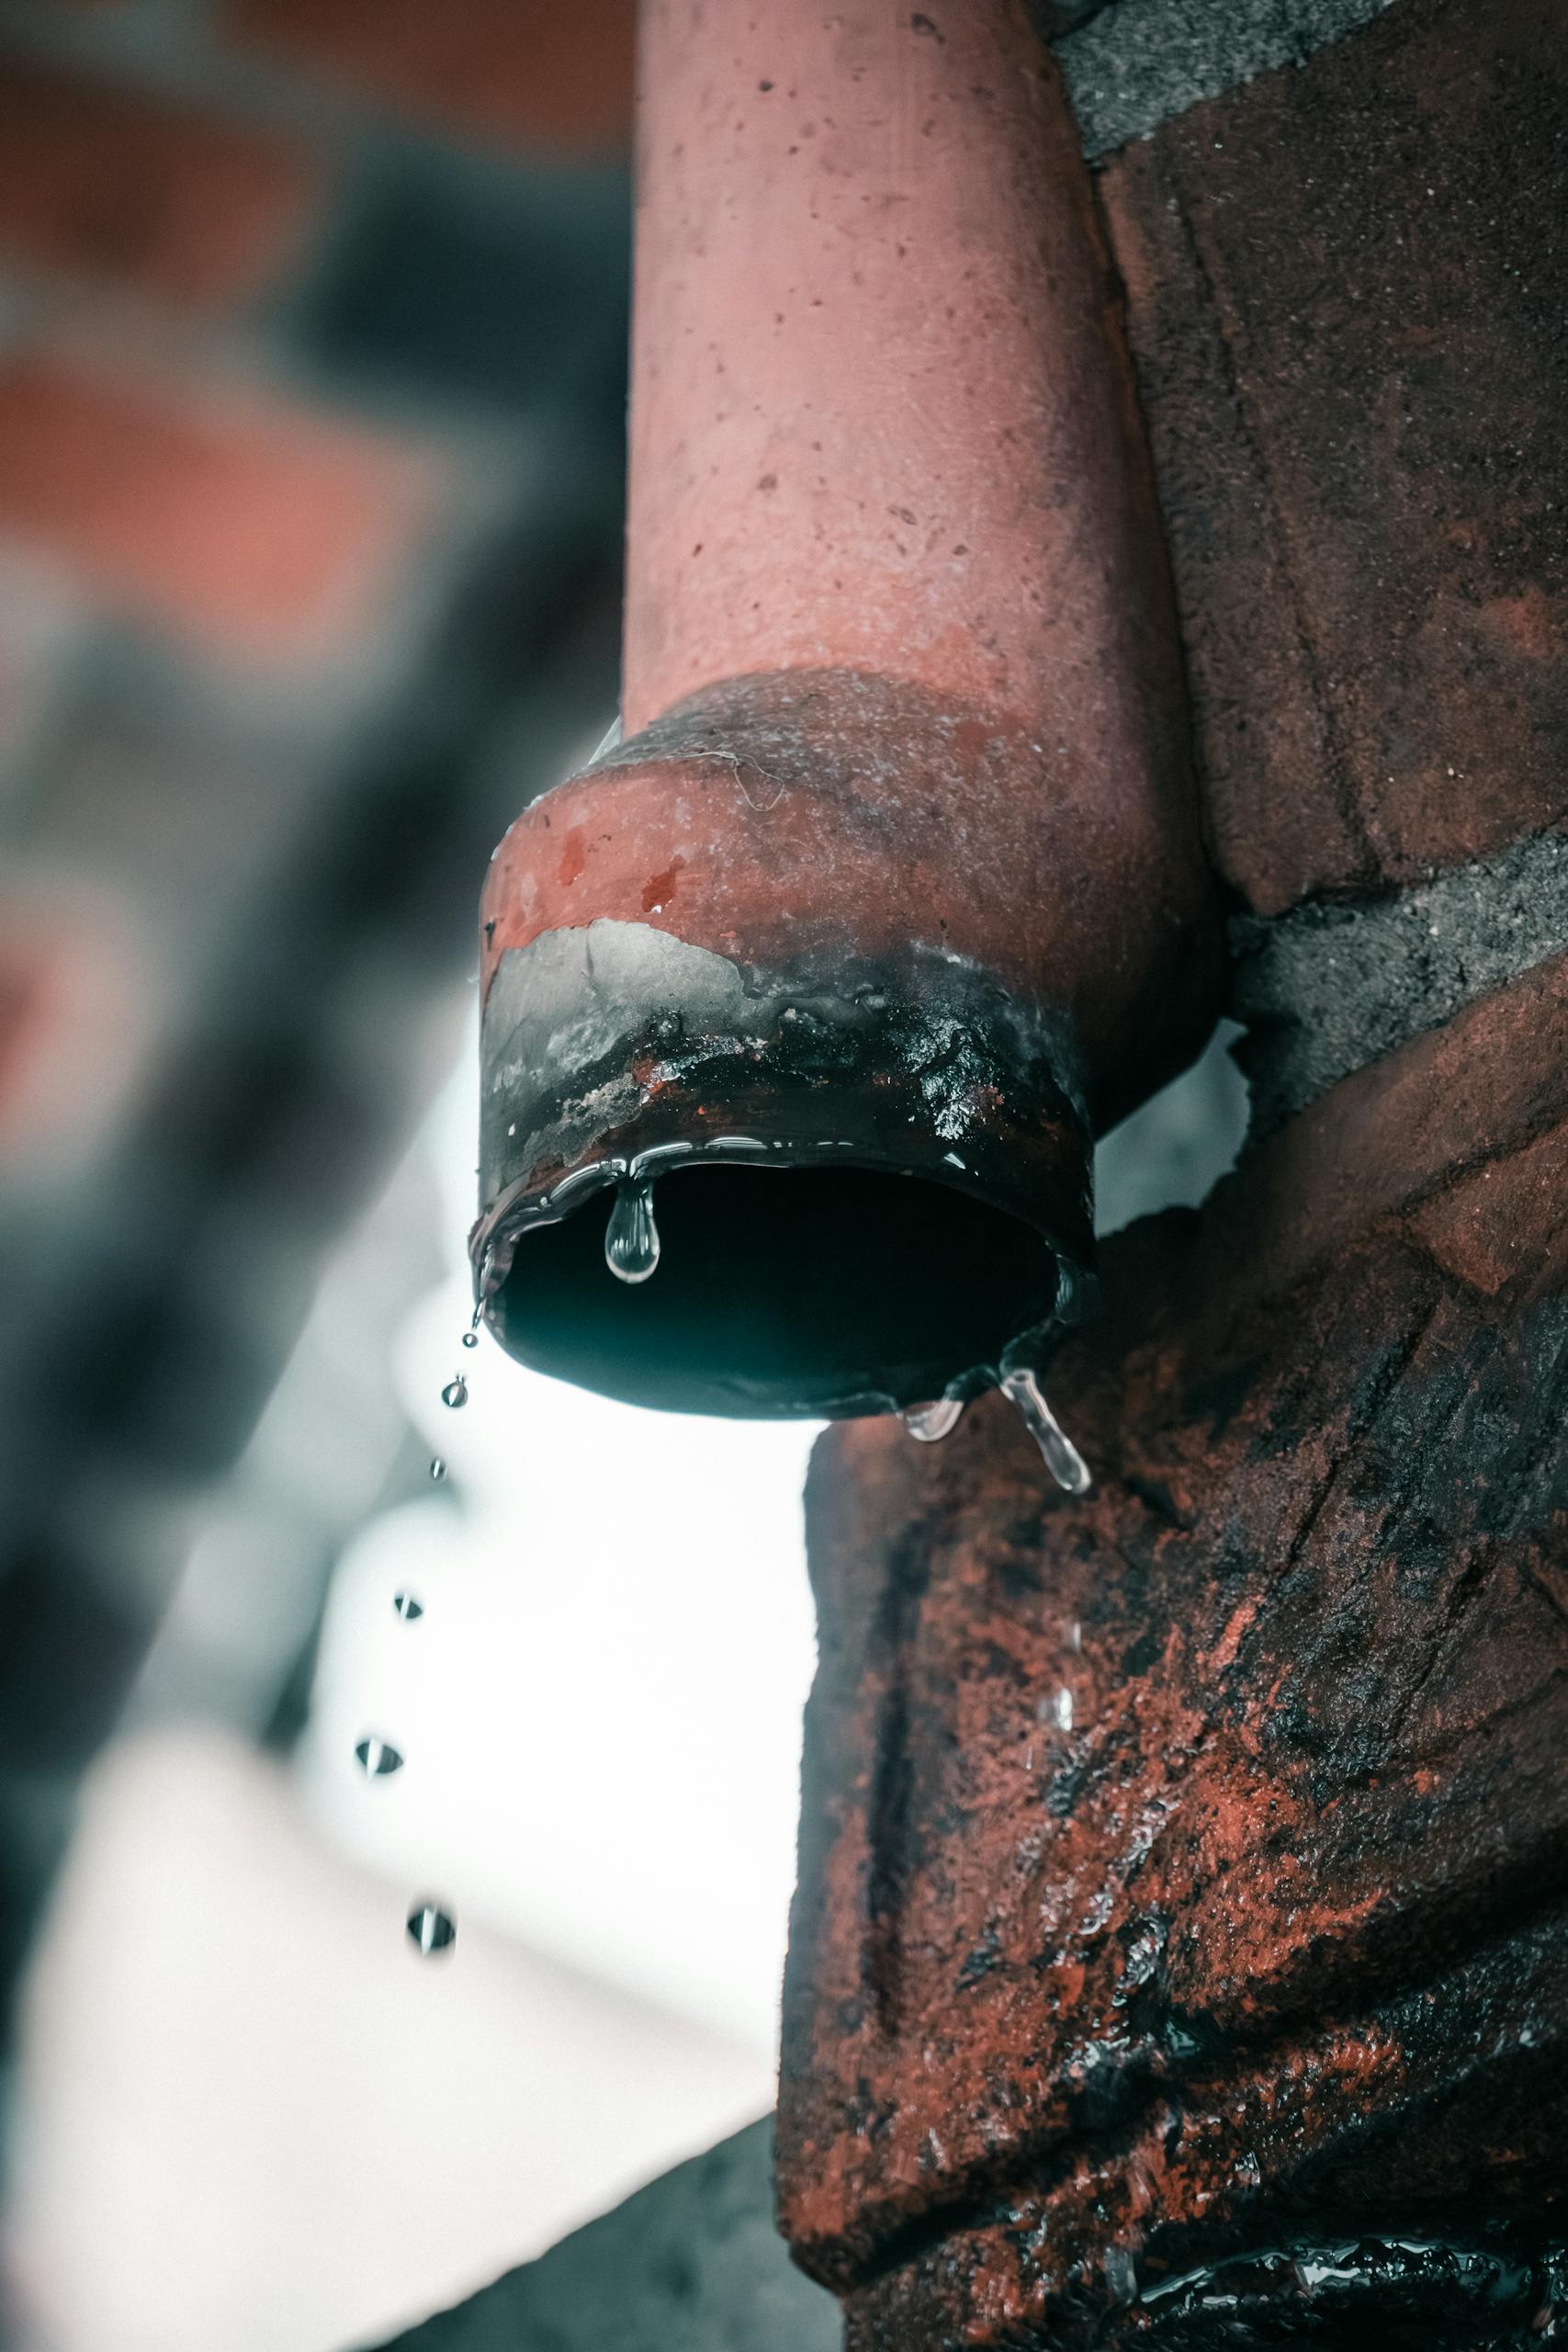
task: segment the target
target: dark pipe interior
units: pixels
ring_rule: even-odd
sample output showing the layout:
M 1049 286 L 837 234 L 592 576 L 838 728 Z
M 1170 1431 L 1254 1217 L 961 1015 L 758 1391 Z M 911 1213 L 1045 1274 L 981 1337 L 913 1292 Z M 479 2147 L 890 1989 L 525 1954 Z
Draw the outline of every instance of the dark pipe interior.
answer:
M 1009 1341 L 1050 1316 L 1056 1291 L 1056 1256 L 1023 1221 L 942 1184 L 865 1169 L 760 1169 L 710 1164 L 667 1172 L 653 1194 L 663 1250 L 655 1274 L 634 1287 L 612 1276 L 604 1261 L 604 1231 L 615 1192 L 607 1186 L 562 1222 L 525 1231 L 491 1316 L 509 1351 L 539 1369 L 626 1401 L 666 1408 L 763 1416 L 868 1409 L 887 1394 L 905 1403 L 934 1396 L 957 1374 L 995 1363 Z

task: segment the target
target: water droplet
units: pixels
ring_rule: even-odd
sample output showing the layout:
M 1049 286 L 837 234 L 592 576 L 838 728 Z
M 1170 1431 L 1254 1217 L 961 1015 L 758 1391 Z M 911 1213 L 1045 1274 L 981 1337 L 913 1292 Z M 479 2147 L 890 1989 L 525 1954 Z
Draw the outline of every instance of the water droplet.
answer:
M 1108 2290 L 1114 2303 L 1124 2308 L 1135 2300 L 1137 2292 L 1137 2276 L 1134 2259 L 1130 2250 L 1125 2247 L 1114 2245 L 1106 2249 L 1103 2257 L 1104 2272 Z
M 447 1465 L 441 1457 L 432 1458 L 429 1468 L 429 1476 L 433 1482 L 439 1483 L 445 1480 L 447 1475 Z
M 431 1901 L 415 1905 L 408 1917 L 406 1932 L 423 1956 L 429 1956 L 449 1949 L 456 1940 L 456 1923 L 449 1914 Z
M 475 1349 L 479 1344 L 479 1333 L 476 1328 L 471 1328 L 462 1334 L 461 1344 L 466 1349 Z
M 651 1185 L 626 1182 L 619 1186 L 605 1232 L 605 1260 L 610 1272 L 627 1284 L 646 1281 L 654 1272 L 660 1260 L 660 1243 L 654 1214 Z
M 1073 1729 L 1075 1711 L 1073 1692 L 1064 1686 L 1055 1691 L 1052 1705 L 1052 1719 L 1058 1729 L 1066 1732 Z
M 1078 1325 L 1086 1319 L 1090 1295 L 1090 1284 L 1076 1267 L 1063 1260 L 1058 1261 L 1056 1295 L 1054 1311 L 1055 1319 L 1064 1326 L 1070 1328 Z
M 411 1591 L 400 1590 L 394 1596 L 393 1606 L 398 1616 L 408 1623 L 416 1621 L 424 1614 L 423 1605 Z
M 468 1391 L 466 1380 L 462 1374 L 458 1373 L 441 1391 L 442 1403 L 451 1409 L 457 1409 L 465 1406 L 468 1400 Z
M 388 1777 L 401 1769 L 404 1759 L 396 1748 L 378 1736 L 368 1734 L 357 1743 L 355 1751 L 355 1758 L 367 1777 Z
M 963 1401 L 949 1397 L 943 1397 L 931 1403 L 908 1408 L 900 1417 L 908 1432 L 920 1442 L 936 1442 L 946 1437 L 956 1425 L 964 1410 Z
M 1023 1369 L 1005 1374 L 999 1385 L 1014 1405 L 1039 1446 L 1043 1460 L 1057 1484 L 1069 1494 L 1081 1495 L 1092 1485 L 1092 1476 L 1085 1461 L 1055 1418 L 1032 1369 Z

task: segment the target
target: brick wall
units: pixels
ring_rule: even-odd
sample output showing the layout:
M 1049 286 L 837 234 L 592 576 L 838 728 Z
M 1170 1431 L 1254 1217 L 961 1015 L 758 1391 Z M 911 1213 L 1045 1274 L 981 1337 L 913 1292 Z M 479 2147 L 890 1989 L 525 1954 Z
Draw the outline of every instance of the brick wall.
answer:
M 241 1445 L 299 1327 L 322 1249 L 388 1166 L 433 1080 L 469 964 L 476 882 L 498 831 L 613 703 L 617 626 L 633 0 L 38 0 L 0 8 L 0 1964 L 13 1962 L 67 1815 L 75 1771 L 113 1718 L 180 1562 L 170 1522 Z

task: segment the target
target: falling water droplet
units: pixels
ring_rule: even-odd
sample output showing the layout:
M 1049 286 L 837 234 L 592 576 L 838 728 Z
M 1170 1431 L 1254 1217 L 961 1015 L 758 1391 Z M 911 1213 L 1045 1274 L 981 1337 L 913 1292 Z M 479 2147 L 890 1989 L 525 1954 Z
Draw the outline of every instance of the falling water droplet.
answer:
M 929 1404 L 907 1408 L 900 1417 L 908 1432 L 920 1442 L 935 1442 L 946 1437 L 956 1425 L 964 1410 L 963 1401 L 950 1397 L 944 1397 Z
M 1052 1716 L 1056 1727 L 1065 1732 L 1073 1729 L 1075 1712 L 1073 1693 L 1069 1688 L 1062 1687 L 1055 1691 L 1052 1704 Z
M 445 1480 L 447 1475 L 447 1467 L 444 1459 L 436 1457 L 432 1459 L 429 1469 L 429 1476 L 433 1482 L 439 1483 Z
M 394 1596 L 393 1604 L 396 1614 L 406 1622 L 416 1622 L 424 1613 L 423 1605 L 411 1591 L 400 1590 Z
M 378 1736 L 368 1734 L 357 1743 L 355 1751 L 355 1758 L 367 1777 L 374 1778 L 389 1776 L 402 1768 L 404 1758 L 396 1748 Z
M 449 1914 L 431 1901 L 415 1905 L 407 1917 L 407 1931 L 410 1938 L 421 1954 L 427 1957 L 450 1948 L 456 1940 L 456 1923 Z
M 1036 1442 L 1046 1464 L 1056 1483 L 1069 1494 L 1081 1495 L 1092 1485 L 1092 1476 L 1085 1461 L 1055 1418 L 1032 1369 L 1023 1369 L 1005 1374 L 999 1385 L 1017 1409 Z
M 654 1214 L 651 1186 L 645 1182 L 626 1182 L 620 1186 L 605 1229 L 605 1261 L 611 1272 L 626 1283 L 639 1283 L 652 1275 L 660 1261 L 660 1242 Z
M 479 1333 L 476 1328 L 470 1327 L 461 1336 L 461 1344 L 466 1349 L 475 1349 L 479 1344 Z
M 441 1394 L 442 1401 L 449 1409 L 457 1409 L 465 1406 L 468 1400 L 468 1391 L 466 1380 L 462 1374 L 458 1373 L 443 1387 Z

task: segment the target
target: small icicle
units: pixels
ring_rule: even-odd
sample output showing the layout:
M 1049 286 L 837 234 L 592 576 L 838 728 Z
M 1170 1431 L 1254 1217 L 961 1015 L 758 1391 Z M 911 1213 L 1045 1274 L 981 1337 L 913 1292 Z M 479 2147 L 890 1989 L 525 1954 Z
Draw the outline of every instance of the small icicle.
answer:
M 654 1214 L 651 1186 L 645 1181 L 627 1180 L 620 1184 L 606 1227 L 604 1247 L 606 1264 L 613 1274 L 625 1283 L 637 1284 L 649 1279 L 659 1265 L 660 1242 Z
M 428 1957 L 449 1949 L 456 1940 L 456 1924 L 451 1916 L 433 1901 L 417 1904 L 410 1912 L 407 1921 L 408 1935 L 422 1956 Z
M 1014 1405 L 1037 1443 L 1044 1462 L 1057 1484 L 1069 1494 L 1081 1495 L 1092 1485 L 1091 1473 L 1080 1453 L 1055 1419 L 1032 1371 L 1027 1368 L 1005 1374 L 999 1386 Z
M 1138 2279 L 1135 2260 L 1131 2251 L 1123 2246 L 1114 2245 L 1106 2249 L 1102 2257 L 1105 2278 L 1112 2301 L 1120 2308 L 1128 2307 L 1138 2298 Z
M 919 1442 L 927 1443 L 938 1442 L 946 1437 L 956 1425 L 964 1410 L 963 1401 L 951 1397 L 942 1397 L 931 1403 L 907 1408 L 900 1417 L 908 1434 Z

